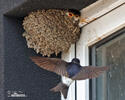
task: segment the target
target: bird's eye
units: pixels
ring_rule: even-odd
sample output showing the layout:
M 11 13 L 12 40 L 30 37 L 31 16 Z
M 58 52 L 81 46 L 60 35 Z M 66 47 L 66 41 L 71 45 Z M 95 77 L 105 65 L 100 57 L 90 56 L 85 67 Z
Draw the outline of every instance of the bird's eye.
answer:
M 69 16 L 72 17 L 74 15 L 71 13 L 69 13 Z
M 79 16 L 78 15 L 74 16 L 78 18 Z

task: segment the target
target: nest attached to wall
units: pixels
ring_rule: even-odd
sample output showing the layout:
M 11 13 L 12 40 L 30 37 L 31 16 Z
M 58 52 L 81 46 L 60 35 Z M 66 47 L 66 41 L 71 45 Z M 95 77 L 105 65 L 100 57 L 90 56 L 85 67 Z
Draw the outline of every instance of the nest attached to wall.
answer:
M 54 53 L 57 54 L 61 52 L 67 52 L 72 44 L 76 42 L 79 39 L 80 35 L 80 29 L 78 25 L 79 22 L 74 23 L 72 19 L 71 19 L 67 16 L 66 15 L 67 10 L 61 10 L 51 9 L 49 10 L 39 10 L 35 12 L 30 13 L 27 17 L 25 17 L 23 22 L 23 26 L 25 30 L 25 31 L 23 34 L 23 35 L 26 39 L 28 47 L 29 48 L 33 48 L 36 52 L 42 54 L 44 57 L 45 55 L 49 56 Z

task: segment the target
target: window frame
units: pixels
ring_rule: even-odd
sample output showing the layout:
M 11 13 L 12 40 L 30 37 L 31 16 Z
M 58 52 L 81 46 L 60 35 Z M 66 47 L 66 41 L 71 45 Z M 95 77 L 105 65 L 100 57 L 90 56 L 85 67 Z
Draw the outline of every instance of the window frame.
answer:
M 90 65 L 96 66 L 96 49 L 106 43 L 120 36 L 121 34 L 122 36 L 125 32 L 125 27 L 115 32 L 106 38 L 89 47 L 89 59 L 90 57 L 89 62 L 90 60 Z M 89 86 L 90 87 L 89 90 L 90 88 L 89 92 L 90 90 L 89 95 L 90 100 L 97 100 L 97 99 L 96 95 L 97 97 L 96 90 L 96 79 L 92 79 L 88 82 L 90 83 Z
M 104 15 L 98 19 L 94 21 L 89 24 L 85 25 L 82 30 L 82 33 L 80 38 L 76 45 L 76 57 L 80 59 L 81 61 L 81 65 L 84 66 L 88 66 L 89 64 L 89 47 L 90 47 L 98 42 L 103 41 L 101 40 L 105 39 L 111 35 L 112 35 L 117 31 L 123 28 L 124 26 L 125 28 L 125 18 L 122 17 L 124 16 L 123 13 L 125 8 L 125 4 L 124 4 L 120 6 L 108 13 Z M 90 100 L 90 91 L 89 80 L 85 80 L 81 81 L 77 81 L 77 100 Z M 118 13 L 120 14 L 115 14 Z

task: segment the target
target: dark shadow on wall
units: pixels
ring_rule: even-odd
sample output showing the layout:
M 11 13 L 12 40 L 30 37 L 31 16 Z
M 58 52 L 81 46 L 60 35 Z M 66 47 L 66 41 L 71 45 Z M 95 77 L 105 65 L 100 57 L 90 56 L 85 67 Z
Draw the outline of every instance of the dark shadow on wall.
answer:
M 47 100 L 60 100 L 60 98 L 61 98 L 59 93 L 54 93 L 49 91 L 49 89 L 53 87 L 60 81 L 60 77 L 55 74 L 42 69 L 38 67 L 28 58 L 31 56 L 41 56 L 37 54 L 36 54 L 34 50 L 27 48 L 25 38 L 22 37 L 22 33 L 24 32 L 22 25 L 22 22 L 23 18 L 15 18 L 7 17 L 8 16 L 4 17 L 4 48 L 3 46 L 4 52 L 4 88 L 5 100 Z M 11 97 L 10 95 L 16 93 L 21 94 L 25 94 L 26 97 L 20 97 L 22 96 L 16 97 Z M 61 57 L 61 53 L 57 56 L 60 58 Z M 52 57 L 55 57 L 55 55 L 52 55 Z

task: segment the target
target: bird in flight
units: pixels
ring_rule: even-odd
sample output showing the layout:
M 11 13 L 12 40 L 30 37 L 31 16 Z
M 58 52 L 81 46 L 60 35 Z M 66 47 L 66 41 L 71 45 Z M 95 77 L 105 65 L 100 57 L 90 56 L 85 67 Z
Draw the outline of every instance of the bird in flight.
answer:
M 80 64 L 80 60 L 77 58 L 73 58 L 71 62 L 67 62 L 63 60 L 56 58 L 39 57 L 31 57 L 31 59 L 35 64 L 44 69 L 55 73 L 62 76 L 66 78 L 66 80 L 59 83 L 54 88 L 50 89 L 50 91 L 57 92 L 61 92 L 63 94 L 64 98 L 67 98 L 67 95 L 69 87 L 73 81 L 78 80 L 82 80 L 95 78 L 102 74 L 104 71 L 108 70 L 108 67 L 106 66 L 102 67 L 90 66 L 81 66 Z

